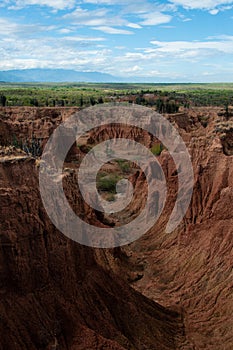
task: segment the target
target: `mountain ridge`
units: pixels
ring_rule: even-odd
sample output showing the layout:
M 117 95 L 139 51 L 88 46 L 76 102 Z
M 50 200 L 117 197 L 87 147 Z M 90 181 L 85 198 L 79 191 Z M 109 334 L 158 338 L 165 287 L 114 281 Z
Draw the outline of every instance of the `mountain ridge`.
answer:
M 3 83 L 49 83 L 47 82 L 56 83 L 68 82 L 71 83 L 77 82 L 88 83 L 178 83 L 178 81 L 171 78 L 162 77 L 158 78 L 152 77 L 140 77 L 136 76 L 132 77 L 125 77 L 119 76 L 119 77 L 106 73 L 95 71 L 78 71 L 70 69 L 62 69 L 35 68 L 31 69 L 22 69 L 4 70 L 0 70 L 0 82 Z
M 38 69 L 29 69 L 0 71 L 0 81 L 5 82 L 119 82 L 118 78 L 113 76 L 109 74 L 97 72 L 87 72 L 77 71 L 69 69 Z

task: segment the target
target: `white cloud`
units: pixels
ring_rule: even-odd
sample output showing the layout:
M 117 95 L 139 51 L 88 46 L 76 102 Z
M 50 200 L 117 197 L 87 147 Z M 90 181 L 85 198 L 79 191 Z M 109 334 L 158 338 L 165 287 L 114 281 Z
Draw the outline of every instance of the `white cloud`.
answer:
M 136 29 L 141 29 L 142 28 L 139 24 L 133 23 L 128 23 L 127 26 L 128 27 Z
M 85 0 L 21 0 L 3 0 L 0 7 L 4 6 L 8 6 L 9 9 L 15 9 L 13 10 L 21 9 L 27 6 L 34 5 L 45 6 L 50 7 L 56 10 L 72 9 L 78 4 L 92 4 L 97 6 L 102 5 L 110 7 L 110 6 L 119 5 L 123 7 L 129 13 L 140 13 L 147 12 L 148 16 L 152 12 L 156 12 L 173 11 L 176 6 L 181 6 L 187 9 L 192 9 L 213 10 L 219 7 L 225 10 L 231 9 L 227 5 L 233 4 L 233 0 L 171 0 L 167 3 L 161 4 L 157 3 L 153 4 L 147 0 Z M 216 14 L 215 12 L 210 14 Z
M 133 66 L 125 69 L 124 70 L 122 73 L 137 73 L 141 71 L 142 69 L 140 66 L 136 65 Z
M 217 15 L 219 12 L 219 10 L 217 9 L 213 9 L 208 12 L 212 15 Z
M 74 11 L 63 16 L 66 18 L 76 20 L 82 20 L 82 21 L 90 18 L 91 17 L 99 17 L 101 18 L 106 16 L 108 12 L 108 10 L 104 8 L 97 9 L 93 10 L 84 9 L 80 7 L 77 7 Z
M 16 42 L 14 38 L 11 39 L 7 38 L 2 41 L 0 51 L 1 56 L 0 69 L 19 69 L 34 68 L 38 67 L 43 68 L 62 68 L 82 70 L 90 69 L 97 70 L 103 70 L 107 63 L 111 55 L 111 50 L 103 48 L 97 48 L 95 42 L 92 42 L 90 37 L 90 47 L 88 46 L 83 48 L 83 41 L 78 40 L 75 42 L 71 41 L 66 38 L 57 38 L 55 42 L 53 37 L 40 40 L 40 45 L 38 45 L 38 40 L 34 39 L 18 39 Z
M 97 42 L 104 41 L 107 39 L 100 37 L 87 37 L 81 36 L 83 37 L 73 36 L 66 36 L 62 38 L 64 39 L 63 40 L 69 41 L 80 42 Z
M 94 4 L 98 5 L 102 4 L 100 5 L 128 5 L 130 3 L 140 2 L 142 0 L 83 0 L 82 3 Z
M 203 9 L 210 10 L 222 5 L 233 4 L 233 1 L 231 0 L 172 0 L 172 3 L 176 5 L 179 5 L 187 9 Z
M 216 36 L 211 36 L 207 37 L 207 40 L 214 40 L 216 39 L 222 41 L 233 41 L 233 35 L 214 35 Z
M 58 30 L 59 33 L 64 34 L 68 34 L 72 32 L 72 30 L 67 28 L 62 28 Z
M 5 5 L 9 6 L 10 9 L 14 9 L 15 10 L 23 8 L 27 7 L 25 6 L 34 5 L 45 6 L 53 8 L 57 10 L 70 9 L 74 7 L 76 2 L 75 0 L 14 0 L 16 1 L 8 0 L 10 1 L 5 1 Z
M 153 52 L 173 53 L 183 54 L 188 51 L 195 52 L 200 55 L 200 50 L 205 50 L 211 54 L 212 50 L 213 51 L 217 52 L 229 54 L 227 53 L 233 53 L 233 43 L 231 39 L 230 41 L 228 36 L 228 39 L 216 41 L 190 41 L 192 42 L 184 41 L 177 41 L 167 42 L 155 41 L 151 41 L 151 44 L 155 45 L 156 47 Z
M 27 37 L 28 36 L 42 32 L 47 32 L 55 29 L 57 27 L 53 26 L 46 26 L 31 24 L 21 24 L 15 23 L 7 19 L 1 18 L 0 19 L 0 35 L 4 37 L 5 36 L 9 37 L 13 35 L 23 35 Z
M 135 34 L 131 31 L 126 30 L 122 29 L 119 29 L 107 26 L 99 26 L 97 27 L 93 27 L 92 29 L 101 31 L 108 34 L 121 34 L 126 35 Z
M 121 17 L 112 15 L 107 9 L 103 8 L 92 10 L 83 9 L 79 7 L 72 12 L 68 14 L 64 15 L 63 19 L 64 18 L 69 20 L 74 24 L 82 26 L 123 26 L 128 24 L 128 22 L 122 18 Z
M 94 27 L 101 26 L 106 26 L 113 27 L 122 26 L 120 27 L 126 26 L 130 28 L 139 29 L 143 26 L 153 26 L 170 22 L 173 16 L 166 14 L 162 13 L 162 9 L 172 8 L 172 6 L 166 6 L 157 5 L 145 2 L 132 1 L 128 1 L 126 6 L 122 6 L 122 8 L 118 11 L 118 15 L 114 12 L 112 12 L 112 7 L 97 8 L 93 10 L 88 10 L 81 7 L 77 7 L 74 11 L 65 15 L 64 18 L 68 19 L 74 24 L 82 26 L 90 26 Z M 111 5 L 115 2 L 110 0 L 103 1 L 103 0 L 97 3 L 99 4 L 108 3 L 106 4 Z M 134 22 L 128 20 L 129 16 L 131 18 L 133 15 L 136 18 Z M 116 3 L 123 5 L 124 1 Z
M 15 33 L 19 31 L 20 29 L 20 27 L 15 23 L 13 23 L 3 18 L 0 18 L 0 35 L 2 36 Z
M 158 41 L 151 41 L 154 47 L 138 48 L 136 53 L 135 50 L 115 57 L 112 63 L 111 67 L 104 67 L 108 72 L 114 75 L 114 71 L 118 67 L 122 75 L 130 76 L 159 77 L 170 79 L 177 79 L 193 81 L 205 81 L 204 76 L 214 76 L 218 80 L 222 73 L 222 80 L 229 80 L 229 78 L 224 70 L 227 67 L 226 71 L 233 73 L 233 63 L 230 69 L 231 58 L 233 53 L 233 36 L 219 36 L 219 37 L 203 41 L 172 41 L 168 42 Z M 212 62 L 215 66 L 206 68 L 208 62 Z M 216 64 L 218 64 L 219 70 L 215 72 Z
M 98 67 L 102 70 L 111 54 L 111 50 L 109 50 L 99 44 L 105 41 L 105 38 L 98 36 L 87 36 L 69 35 L 55 38 L 52 32 L 47 31 L 52 27 L 30 25 L 13 23 L 5 19 L 0 19 L 0 31 L 1 39 L 0 54 L 1 58 L 0 63 L 0 69 L 4 70 L 9 69 L 21 69 L 41 67 L 42 68 L 70 68 L 83 70 L 88 69 L 95 69 Z
M 148 13 L 142 14 L 139 16 L 144 20 L 139 23 L 142 25 L 152 25 L 152 26 L 166 23 L 170 22 L 172 18 L 170 15 L 163 14 L 159 12 L 152 12 Z
M 190 18 L 185 18 L 181 20 L 184 22 L 188 22 L 193 20 Z

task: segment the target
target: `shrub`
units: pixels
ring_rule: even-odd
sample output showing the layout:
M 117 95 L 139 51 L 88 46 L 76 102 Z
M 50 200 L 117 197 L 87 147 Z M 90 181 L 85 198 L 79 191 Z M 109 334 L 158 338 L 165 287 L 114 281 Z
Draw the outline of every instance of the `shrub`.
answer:
M 128 161 L 121 159 L 117 159 L 119 160 L 115 160 L 117 161 L 118 165 L 120 168 L 121 172 L 125 173 L 129 173 L 130 171 L 130 165 Z
M 156 144 L 151 147 L 151 151 L 154 155 L 159 156 L 164 148 L 162 144 L 160 143 L 158 144 Z
M 21 140 L 19 141 L 15 135 L 14 135 L 10 144 L 16 148 L 22 149 L 25 153 L 34 157 L 40 157 L 42 153 L 42 143 L 41 139 L 38 139 L 33 136 L 32 137 L 30 140 L 26 139 L 25 141 Z
M 97 188 L 99 191 L 108 192 L 113 193 L 111 194 L 116 194 L 116 186 L 117 182 L 121 179 L 121 177 L 115 174 L 111 174 L 102 177 L 98 177 L 97 175 Z

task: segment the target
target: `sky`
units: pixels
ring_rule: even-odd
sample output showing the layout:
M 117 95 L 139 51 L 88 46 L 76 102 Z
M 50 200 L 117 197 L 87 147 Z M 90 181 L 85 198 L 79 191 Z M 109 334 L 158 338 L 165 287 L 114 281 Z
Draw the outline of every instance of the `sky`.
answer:
M 94 71 L 106 73 L 122 78 L 133 79 L 137 77 L 154 79 L 154 81 L 199 82 L 233 82 L 233 0 L 173 0 L 167 1 L 131 0 L 3 0 L 0 4 L 0 70 L 39 68 L 52 68 L 73 69 L 79 71 Z

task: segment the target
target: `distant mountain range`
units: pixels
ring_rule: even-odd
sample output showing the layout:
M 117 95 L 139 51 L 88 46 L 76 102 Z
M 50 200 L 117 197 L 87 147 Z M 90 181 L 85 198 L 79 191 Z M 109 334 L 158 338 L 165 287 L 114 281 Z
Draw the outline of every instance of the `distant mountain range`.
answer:
M 22 70 L 16 70 L 0 71 L 0 82 L 12 83 L 39 82 L 44 83 L 53 82 L 57 83 L 64 82 L 82 82 L 86 83 L 90 82 L 95 83 L 166 83 L 175 83 L 178 81 L 161 77 L 159 79 L 152 77 L 147 78 L 143 77 L 117 77 L 109 74 L 98 72 L 85 72 L 72 70 L 62 69 L 24 69 Z
M 123 80 L 109 74 L 97 72 L 84 72 L 72 70 L 60 69 L 25 69 L 23 70 L 16 70 L 0 71 L 0 82 L 11 82 L 15 83 L 26 82 L 95 82 L 93 83 L 102 82 L 119 82 Z

